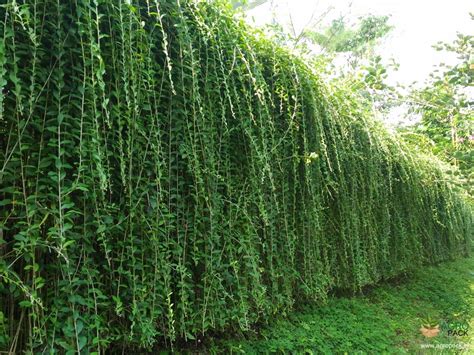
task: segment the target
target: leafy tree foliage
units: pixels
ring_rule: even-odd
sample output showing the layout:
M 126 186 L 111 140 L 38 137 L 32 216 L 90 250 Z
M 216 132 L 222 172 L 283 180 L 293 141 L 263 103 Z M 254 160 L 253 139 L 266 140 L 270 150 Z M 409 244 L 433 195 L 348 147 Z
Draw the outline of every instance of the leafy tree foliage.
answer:
M 353 56 L 358 57 L 364 56 L 369 51 L 370 51 L 377 40 L 382 38 L 393 28 L 388 24 L 389 16 L 384 16 L 369 15 L 361 18 L 357 28 L 348 27 L 345 18 L 341 17 L 333 21 L 331 25 L 325 29 L 322 33 L 314 30 L 306 30 L 306 36 L 322 47 L 327 52 L 345 53 L 350 52 Z
M 432 74 L 424 87 L 420 89 L 414 89 L 408 99 L 411 106 L 411 111 L 420 115 L 420 121 L 412 127 L 404 130 L 426 137 L 425 140 L 412 140 L 415 146 L 421 149 L 430 151 L 444 160 L 459 168 L 454 170 L 455 174 L 461 174 L 464 186 L 473 197 L 474 195 L 474 98 L 473 92 L 474 78 L 474 36 L 459 34 L 453 43 L 439 43 L 434 47 L 440 51 L 446 51 L 457 55 L 458 61 L 455 65 L 448 66 L 443 64 Z M 429 144 L 423 144 L 428 138 Z
M 304 35 L 307 39 L 320 47 L 323 53 L 314 54 L 320 58 L 329 56 L 333 62 L 343 56 L 343 66 L 333 66 L 329 71 L 329 77 L 340 85 L 345 85 L 350 87 L 352 91 L 358 92 L 367 105 L 373 107 L 373 112 L 377 114 L 386 114 L 399 98 L 399 94 L 395 87 L 388 85 L 386 81 L 389 70 L 398 70 L 398 65 L 393 61 L 388 64 L 384 63 L 381 55 L 377 53 L 376 46 L 393 28 L 389 23 L 389 16 L 382 16 L 368 15 L 360 18 L 358 23 L 354 26 L 350 26 L 345 18 L 341 17 L 333 21 L 331 25 L 321 30 L 313 29 L 305 30 Z

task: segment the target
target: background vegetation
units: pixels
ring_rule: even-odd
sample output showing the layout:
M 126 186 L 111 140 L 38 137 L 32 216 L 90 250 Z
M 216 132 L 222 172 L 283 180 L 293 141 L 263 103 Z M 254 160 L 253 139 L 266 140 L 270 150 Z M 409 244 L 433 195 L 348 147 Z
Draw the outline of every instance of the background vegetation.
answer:
M 474 36 L 472 35 L 458 33 L 456 40 L 452 43 L 439 43 L 434 47 L 438 50 L 455 53 L 458 59 L 457 63 L 453 65 L 440 64 L 438 68 L 433 72 L 423 88 L 412 88 L 408 100 L 411 111 L 419 115 L 421 119 L 412 126 L 401 129 L 405 138 L 417 149 L 423 151 L 430 151 L 454 167 L 448 174 L 459 176 L 461 185 L 468 193 L 472 202 L 474 198 L 474 80 Z M 474 21 L 474 14 L 470 14 L 472 20 Z
M 380 47 L 394 28 L 389 14 L 384 16 L 368 14 L 359 18 L 354 24 L 345 13 L 327 23 L 331 8 L 321 14 L 313 13 L 310 20 L 300 32 L 296 32 L 293 20 L 289 14 L 289 24 L 283 24 L 275 16 L 271 24 L 264 26 L 266 33 L 279 43 L 295 50 L 316 68 L 325 81 L 332 81 L 334 85 L 348 87 L 350 91 L 359 93 L 360 98 L 368 107 L 372 107 L 372 114 L 396 130 L 404 141 L 413 149 L 429 155 L 434 155 L 447 163 L 444 168 L 448 178 L 453 177 L 452 182 L 463 190 L 472 203 L 473 198 L 474 106 L 472 89 L 474 85 L 474 35 L 459 33 L 452 43 L 440 42 L 433 45 L 434 49 L 456 56 L 458 60 L 451 64 L 439 63 L 424 83 L 413 82 L 410 86 L 388 84 L 388 76 L 396 77 L 399 66 L 394 58 L 387 58 Z M 246 11 L 269 2 L 264 1 L 234 2 L 235 6 Z M 398 115 L 396 127 L 392 122 L 394 114 Z M 467 14 L 474 21 L 474 14 Z
M 420 266 L 468 254 L 473 223 L 471 207 L 447 179 L 441 163 L 430 155 L 412 152 L 397 136 L 388 133 L 352 85 L 324 84 L 313 67 L 244 24 L 226 2 L 164 1 L 95 1 L 9 0 L 0 7 L 0 148 L 0 256 L 0 347 L 12 351 L 101 353 L 107 350 L 151 349 L 154 345 L 196 340 L 212 332 L 230 329 L 249 330 L 255 322 L 292 310 L 297 303 L 325 301 L 331 289 L 354 291 Z

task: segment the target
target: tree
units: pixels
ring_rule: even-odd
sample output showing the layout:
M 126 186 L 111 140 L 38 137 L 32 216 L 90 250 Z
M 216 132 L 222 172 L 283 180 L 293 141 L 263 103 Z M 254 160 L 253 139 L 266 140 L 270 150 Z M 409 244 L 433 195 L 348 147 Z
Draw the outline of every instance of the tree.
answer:
M 459 169 L 456 173 L 461 175 L 464 185 L 470 194 L 474 195 L 473 183 L 474 179 L 474 102 L 472 91 L 474 80 L 474 36 L 457 33 L 457 38 L 451 43 L 438 43 L 433 47 L 439 51 L 445 51 L 456 54 L 458 60 L 456 64 L 449 66 L 442 64 L 431 74 L 424 87 L 420 89 L 412 89 L 408 99 L 410 107 L 410 112 L 420 115 L 420 121 L 406 132 L 422 135 L 433 143 L 419 145 L 415 139 L 411 142 L 420 149 L 428 150 Z M 474 13 L 470 16 L 474 21 Z
M 320 57 L 332 56 L 334 62 L 341 58 L 343 64 L 333 68 L 332 77 L 336 80 L 350 86 L 352 90 L 359 93 L 369 106 L 373 108 L 374 114 L 382 116 L 390 110 L 399 94 L 395 88 L 387 84 L 388 70 L 398 70 L 398 64 L 393 61 L 386 63 L 376 49 L 380 41 L 394 28 L 389 23 L 390 16 L 378 16 L 370 14 L 360 18 L 356 24 L 350 25 L 344 16 L 332 21 L 328 27 L 320 29 L 309 29 L 305 31 L 305 37 L 320 48 Z
M 377 41 L 387 35 L 393 27 L 388 24 L 389 16 L 377 16 L 368 14 L 366 17 L 361 17 L 359 22 L 355 28 L 348 26 L 344 16 L 332 21 L 331 25 L 326 28 L 321 32 L 310 30 L 306 31 L 306 37 L 319 45 L 325 52 L 334 53 L 348 53 L 355 59 L 359 59 L 365 56 L 372 51 Z M 357 63 L 357 60 L 354 60 L 354 67 Z

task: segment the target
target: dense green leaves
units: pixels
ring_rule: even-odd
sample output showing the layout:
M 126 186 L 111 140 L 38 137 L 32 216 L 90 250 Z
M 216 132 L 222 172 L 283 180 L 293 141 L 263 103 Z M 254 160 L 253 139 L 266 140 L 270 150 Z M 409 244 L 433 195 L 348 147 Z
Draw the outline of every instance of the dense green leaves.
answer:
M 74 353 L 104 352 L 106 348 L 150 348 L 158 341 L 194 340 L 206 333 L 235 327 L 245 330 L 260 319 L 291 309 L 295 302 L 323 300 L 332 287 L 356 290 L 425 262 L 435 262 L 468 253 L 473 212 L 445 181 L 437 162 L 414 156 L 370 117 L 356 99 L 340 88 L 327 88 L 305 63 L 249 30 L 242 21 L 236 20 L 228 5 L 189 1 L 92 1 L 11 0 L 0 7 L 0 33 L 3 39 L 0 55 L 1 117 L 0 181 L 1 185 L 0 310 L 5 315 L 1 331 L 2 346 L 14 351 L 29 350 Z
M 459 33 L 453 43 L 439 43 L 434 47 L 438 50 L 446 51 L 457 56 L 457 63 L 450 66 L 441 63 L 427 81 L 426 86 L 420 89 L 412 89 L 408 102 L 411 111 L 419 115 L 420 119 L 414 126 L 401 129 L 415 149 L 431 152 L 454 166 L 451 173 L 457 175 L 462 186 L 468 193 L 471 199 L 474 199 L 474 105 L 472 90 L 474 82 L 474 66 L 473 62 L 474 44 L 474 35 L 464 35 Z M 470 17 L 474 22 L 474 13 Z M 420 144 L 419 136 L 423 137 Z M 410 139 L 415 136 L 418 139 Z
M 474 294 L 471 287 L 474 259 L 470 257 L 440 264 L 435 267 L 424 266 L 409 274 L 385 282 L 374 288 L 369 288 L 354 297 L 331 297 L 326 304 L 317 306 L 305 305 L 286 317 L 276 317 L 252 331 L 242 335 L 230 334 L 217 339 L 211 338 L 204 352 L 212 354 L 233 353 L 258 354 L 267 353 L 287 353 L 310 354 L 331 353 L 393 354 L 442 353 L 444 348 L 468 349 L 472 342 L 472 327 Z M 423 337 L 419 329 L 427 321 L 440 327 L 440 334 L 432 338 Z M 451 330 L 468 328 L 468 332 L 465 336 L 461 331 L 455 336 Z

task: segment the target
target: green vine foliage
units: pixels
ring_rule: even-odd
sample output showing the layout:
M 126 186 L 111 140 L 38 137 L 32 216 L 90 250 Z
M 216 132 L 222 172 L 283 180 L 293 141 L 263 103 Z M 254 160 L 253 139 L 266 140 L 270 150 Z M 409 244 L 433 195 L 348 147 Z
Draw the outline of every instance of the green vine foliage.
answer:
M 330 288 L 356 290 L 425 263 L 434 263 L 468 253 L 473 224 L 472 210 L 450 186 L 434 160 L 412 154 L 379 125 L 351 94 L 341 88 L 325 86 L 311 67 L 285 50 L 251 31 L 226 3 L 179 0 L 5 0 L 0 6 L 0 281 L 0 346 L 14 353 L 24 351 L 56 353 L 102 353 L 107 349 L 150 349 L 157 344 L 171 344 L 228 329 L 248 330 L 255 322 L 292 309 L 297 302 L 324 301 Z

